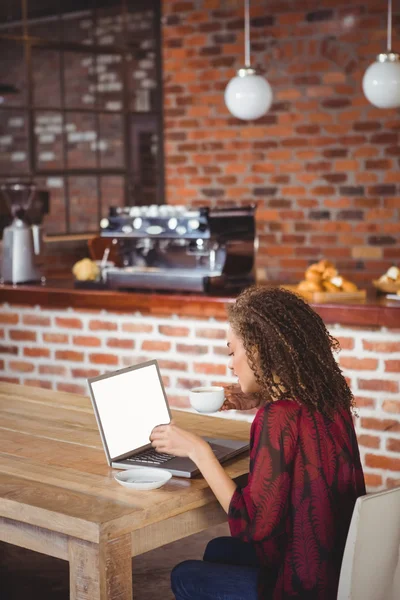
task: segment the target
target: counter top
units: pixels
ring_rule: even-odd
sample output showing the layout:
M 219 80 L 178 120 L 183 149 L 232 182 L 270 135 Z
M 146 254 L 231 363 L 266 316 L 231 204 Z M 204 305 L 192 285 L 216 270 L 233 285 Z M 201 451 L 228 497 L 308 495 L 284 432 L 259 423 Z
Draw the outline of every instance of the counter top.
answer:
M 234 302 L 234 297 L 221 297 L 184 293 L 175 294 L 169 293 L 82 289 L 75 289 L 71 279 L 48 280 L 46 284 L 4 285 L 0 286 L 0 303 L 58 308 L 68 308 L 96 310 L 106 310 L 112 312 L 132 312 L 137 311 L 149 315 L 167 316 L 174 314 L 183 317 L 226 319 L 225 305 Z M 364 300 L 341 303 L 311 304 L 326 324 L 333 324 L 396 328 L 400 328 L 400 301 L 377 297 L 372 294 Z

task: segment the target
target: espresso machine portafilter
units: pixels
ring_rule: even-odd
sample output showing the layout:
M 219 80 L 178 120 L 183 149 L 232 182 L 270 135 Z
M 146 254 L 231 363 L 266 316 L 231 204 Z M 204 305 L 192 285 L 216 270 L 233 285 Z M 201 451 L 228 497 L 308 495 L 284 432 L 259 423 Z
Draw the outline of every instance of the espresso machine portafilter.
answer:
M 30 214 L 38 213 L 40 220 L 44 213 L 48 211 L 48 192 L 38 192 L 34 184 L 4 184 L 0 186 L 0 194 L 2 202 L 12 219 L 12 223 L 3 229 L 3 246 L 1 268 L 1 280 L 14 284 L 41 281 L 41 275 L 36 265 L 37 258 L 41 250 L 41 224 L 31 222 Z

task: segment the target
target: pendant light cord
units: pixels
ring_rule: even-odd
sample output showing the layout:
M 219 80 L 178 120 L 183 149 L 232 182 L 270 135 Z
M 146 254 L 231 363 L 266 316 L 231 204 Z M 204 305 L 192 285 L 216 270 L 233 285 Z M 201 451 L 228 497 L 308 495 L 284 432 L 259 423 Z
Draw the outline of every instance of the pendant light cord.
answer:
M 250 63 L 250 31 L 249 4 L 250 0 L 245 0 L 244 5 L 244 14 L 245 36 L 245 67 L 248 68 L 251 66 Z
M 388 13 L 387 34 L 387 52 L 388 54 L 392 52 L 392 46 L 391 48 L 392 40 L 392 0 L 388 0 Z

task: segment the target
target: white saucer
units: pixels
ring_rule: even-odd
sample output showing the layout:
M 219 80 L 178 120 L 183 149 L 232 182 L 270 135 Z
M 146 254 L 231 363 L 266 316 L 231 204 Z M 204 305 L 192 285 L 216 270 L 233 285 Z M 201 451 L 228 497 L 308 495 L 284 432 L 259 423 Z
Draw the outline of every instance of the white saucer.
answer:
M 114 476 L 117 482 L 126 487 L 138 490 L 149 490 L 159 488 L 170 480 L 172 476 L 170 472 L 166 470 L 143 467 L 139 467 L 119 472 Z

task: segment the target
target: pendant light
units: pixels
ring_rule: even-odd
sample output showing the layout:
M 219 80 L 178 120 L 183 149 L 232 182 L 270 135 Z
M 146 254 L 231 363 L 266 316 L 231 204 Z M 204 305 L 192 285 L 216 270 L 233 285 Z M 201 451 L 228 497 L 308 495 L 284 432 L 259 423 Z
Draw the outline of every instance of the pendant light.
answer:
M 245 19 L 245 66 L 239 69 L 236 76 L 230 80 L 225 90 L 224 96 L 226 105 L 231 114 L 236 117 L 243 120 L 254 120 L 259 118 L 265 114 L 269 109 L 272 103 L 273 96 L 271 86 L 265 78 L 257 74 L 255 69 L 250 66 L 250 29 L 249 6 L 249 0 L 245 0 L 244 5 Z
M 400 59 L 399 54 L 393 52 L 391 47 L 392 27 L 392 0 L 388 0 L 387 48 L 387 52 L 378 55 L 376 61 L 368 67 L 364 75 L 362 84 L 364 93 L 370 103 L 379 108 L 396 108 L 400 107 Z

